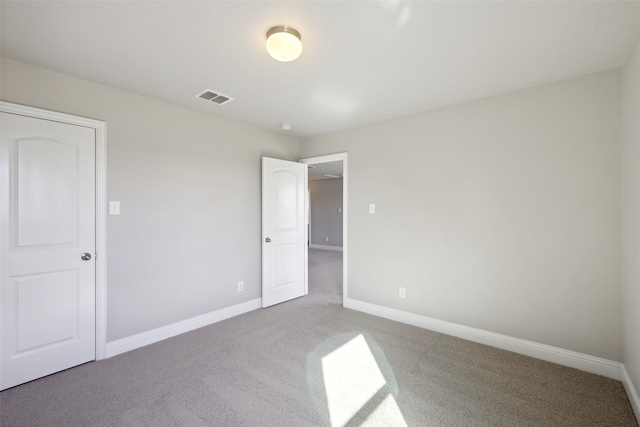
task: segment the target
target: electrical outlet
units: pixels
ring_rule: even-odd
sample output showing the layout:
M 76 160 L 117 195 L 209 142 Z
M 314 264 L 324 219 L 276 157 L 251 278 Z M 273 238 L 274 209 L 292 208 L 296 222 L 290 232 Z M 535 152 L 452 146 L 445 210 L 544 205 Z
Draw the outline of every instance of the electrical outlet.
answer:
M 325 237 L 325 241 L 328 242 L 329 240 L 329 238 L 327 237 Z
M 406 299 L 406 288 L 402 287 L 400 287 L 399 290 L 399 297 L 404 299 L 405 297 Z
M 237 288 L 238 292 L 242 292 L 244 289 L 244 283 L 243 281 L 239 281 L 237 285 Z

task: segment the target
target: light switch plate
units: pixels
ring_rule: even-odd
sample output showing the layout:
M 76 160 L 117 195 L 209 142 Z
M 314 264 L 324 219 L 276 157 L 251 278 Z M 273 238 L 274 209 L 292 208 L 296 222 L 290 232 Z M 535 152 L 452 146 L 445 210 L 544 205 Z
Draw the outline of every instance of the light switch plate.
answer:
M 118 201 L 110 201 L 109 206 L 109 211 L 110 215 L 119 215 L 120 213 L 120 202 Z
M 369 204 L 369 213 L 371 214 L 375 214 L 375 204 L 371 203 L 373 204 Z

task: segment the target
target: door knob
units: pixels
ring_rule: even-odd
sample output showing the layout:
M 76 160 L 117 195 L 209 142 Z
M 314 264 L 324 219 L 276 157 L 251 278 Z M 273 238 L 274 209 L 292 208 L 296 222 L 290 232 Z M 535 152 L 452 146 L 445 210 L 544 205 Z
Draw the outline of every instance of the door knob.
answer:
M 270 241 L 271 243 L 271 240 L 268 236 L 265 240 L 265 242 L 269 243 Z
M 81 257 L 82 260 L 85 261 L 91 260 L 92 256 L 90 253 L 83 253 Z

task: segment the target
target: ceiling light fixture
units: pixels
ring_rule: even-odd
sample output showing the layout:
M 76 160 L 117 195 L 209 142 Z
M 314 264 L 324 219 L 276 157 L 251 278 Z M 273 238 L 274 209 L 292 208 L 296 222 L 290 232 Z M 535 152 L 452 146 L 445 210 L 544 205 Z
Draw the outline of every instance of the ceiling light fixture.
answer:
M 282 62 L 289 62 L 298 58 L 302 52 L 301 34 L 293 28 L 288 26 L 274 26 L 267 33 L 266 49 L 271 56 L 275 59 Z
M 288 131 L 292 129 L 292 125 L 288 123 L 282 123 L 281 126 L 281 130 L 286 131 Z

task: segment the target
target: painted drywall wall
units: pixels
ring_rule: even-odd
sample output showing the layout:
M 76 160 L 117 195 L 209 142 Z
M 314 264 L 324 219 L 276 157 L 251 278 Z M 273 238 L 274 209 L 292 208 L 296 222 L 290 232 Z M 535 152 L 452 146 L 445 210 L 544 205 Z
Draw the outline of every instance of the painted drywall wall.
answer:
M 108 199 L 121 201 L 121 215 L 108 217 L 107 231 L 108 257 L 108 342 L 257 298 L 261 296 L 261 248 L 260 244 L 261 156 L 298 160 L 298 140 L 234 122 L 3 58 L 1 72 L 2 100 L 107 121 L 107 159 Z M 244 280 L 244 292 L 237 292 L 237 283 Z
M 311 226 L 310 243 L 320 245 L 339 247 L 343 247 L 343 233 L 342 200 L 343 193 L 342 188 L 343 182 L 342 178 L 334 178 L 309 181 L 310 197 L 310 210 Z
M 623 170 L 623 206 L 622 213 L 623 233 L 622 266 L 624 317 L 623 362 L 636 388 L 640 387 L 640 227 L 640 39 L 623 69 L 622 90 L 622 148 Z
M 621 224 L 620 95 L 621 73 L 618 69 L 549 84 L 312 139 L 301 143 L 302 158 L 347 151 L 349 156 L 349 298 L 419 314 L 618 361 L 622 357 L 620 265 Z M 406 299 L 397 298 L 399 286 L 406 287 Z M 376 203 L 376 214 L 368 214 L 368 204 Z

